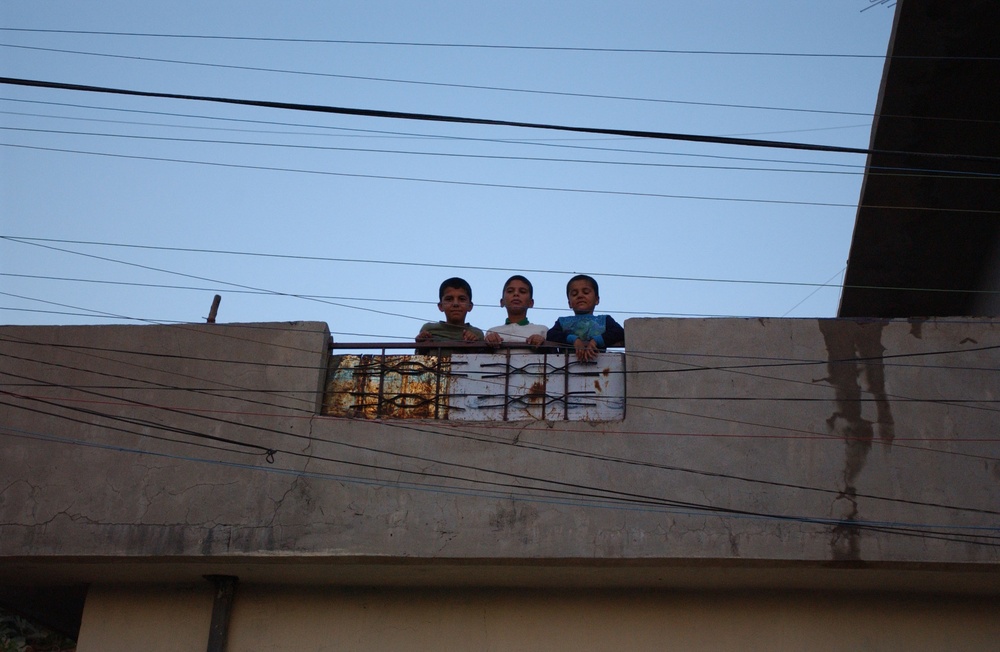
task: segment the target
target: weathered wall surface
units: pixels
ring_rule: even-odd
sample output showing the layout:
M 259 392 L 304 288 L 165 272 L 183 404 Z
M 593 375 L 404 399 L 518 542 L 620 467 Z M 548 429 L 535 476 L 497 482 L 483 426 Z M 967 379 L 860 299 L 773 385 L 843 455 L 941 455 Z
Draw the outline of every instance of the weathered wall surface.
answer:
M 997 405 L 1000 327 L 987 321 L 859 322 L 832 320 L 693 320 L 629 319 L 626 417 L 620 422 L 520 422 L 489 424 L 342 420 L 318 415 L 328 336 L 325 325 L 313 323 L 134 327 L 0 328 L 3 457 L 0 461 L 0 556 L 8 579 L 54 574 L 64 581 L 128 581 L 138 574 L 158 582 L 222 572 L 274 582 L 501 584 L 572 583 L 618 567 L 608 584 L 654 585 L 673 568 L 758 568 L 764 577 L 777 567 L 907 569 L 949 581 L 949 569 L 980 578 L 979 591 L 997 585 L 1000 482 Z
M 304 468 L 307 458 L 293 456 L 307 449 L 312 418 L 317 412 L 329 334 L 324 323 L 273 323 L 226 326 L 203 325 L 0 328 L 0 378 L 5 393 L 0 398 L 4 454 L 0 462 L 0 556 L 98 555 L 201 555 L 233 548 L 267 550 L 267 526 L 279 511 L 293 478 L 287 474 Z M 288 452 L 280 466 L 268 464 L 268 450 L 279 443 Z
M 997 600 L 974 600 L 959 596 L 842 595 L 811 592 L 782 595 L 767 593 L 722 594 L 602 591 L 591 592 L 480 590 L 454 591 L 284 588 L 240 587 L 234 606 L 227 648 L 229 652 L 279 652 L 359 650 L 492 650 L 555 651 L 605 650 L 822 651 L 862 650 L 871 651 L 993 650 L 1000 634 Z M 211 591 L 180 588 L 154 590 L 122 587 L 101 587 L 90 595 L 77 652 L 202 652 L 206 647 Z

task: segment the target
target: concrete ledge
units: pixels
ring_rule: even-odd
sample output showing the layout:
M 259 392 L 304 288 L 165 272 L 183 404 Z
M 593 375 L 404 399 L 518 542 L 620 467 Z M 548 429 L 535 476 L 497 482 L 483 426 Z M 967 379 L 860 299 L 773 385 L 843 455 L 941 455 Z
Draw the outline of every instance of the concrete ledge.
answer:
M 56 570 L 55 559 L 116 561 L 141 576 L 160 558 L 217 574 L 242 574 L 225 568 L 242 562 L 265 581 L 279 581 L 284 572 L 325 577 L 324 566 L 345 571 L 348 584 L 370 576 L 420 577 L 413 569 L 466 568 L 460 562 L 483 566 L 482 582 L 519 561 L 524 581 L 577 568 L 640 584 L 651 568 L 759 568 L 793 568 L 798 576 L 824 577 L 827 569 L 921 569 L 932 591 L 942 571 L 995 577 L 1000 496 L 1000 464 L 995 441 L 995 369 L 1000 367 L 1000 327 L 988 320 L 917 321 L 628 319 L 626 418 L 622 422 L 581 423 L 546 421 L 480 425 L 338 419 L 318 415 L 329 340 L 326 325 L 294 323 L 227 326 L 0 328 L 0 380 L 8 388 L 2 411 L 6 448 L 0 464 L 0 563 L 36 559 L 37 577 Z

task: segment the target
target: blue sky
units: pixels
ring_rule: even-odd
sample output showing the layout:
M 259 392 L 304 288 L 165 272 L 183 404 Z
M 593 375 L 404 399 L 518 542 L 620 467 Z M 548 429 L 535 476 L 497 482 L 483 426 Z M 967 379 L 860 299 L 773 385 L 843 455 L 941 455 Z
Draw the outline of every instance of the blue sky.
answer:
M 424 321 L 437 318 L 436 287 L 445 276 L 462 275 L 472 283 L 476 305 L 469 321 L 484 328 L 501 322 L 500 285 L 511 273 L 526 272 L 536 287 L 533 321 L 549 323 L 566 311 L 564 284 L 572 272 L 590 272 L 601 280 L 601 311 L 623 319 L 640 316 L 834 317 L 865 164 L 863 156 L 336 115 L 0 85 L 0 324 L 88 324 L 204 321 L 214 294 L 222 294 L 219 322 L 324 320 L 340 341 L 408 341 Z M 862 0 L 828 3 L 790 1 L 708 2 L 238 2 L 5 2 L 0 9 L 0 76 L 160 92 L 590 127 L 753 138 L 858 148 L 867 147 L 894 9 Z

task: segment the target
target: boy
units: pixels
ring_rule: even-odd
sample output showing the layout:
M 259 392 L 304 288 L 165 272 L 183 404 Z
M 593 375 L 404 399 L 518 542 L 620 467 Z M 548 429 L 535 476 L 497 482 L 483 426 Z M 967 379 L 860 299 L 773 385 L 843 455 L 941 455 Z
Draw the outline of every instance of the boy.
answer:
M 454 277 L 445 280 L 440 286 L 438 308 L 446 316 L 446 321 L 431 322 L 424 324 L 415 339 L 419 342 L 465 341 L 470 342 L 481 341 L 485 338 L 483 332 L 465 321 L 467 315 L 473 308 L 471 285 L 462 278 Z M 473 352 L 473 349 L 444 349 L 443 352 Z M 437 349 L 417 349 L 418 353 L 429 352 Z
M 571 278 L 567 285 L 567 295 L 569 307 L 575 312 L 573 316 L 559 318 L 547 334 L 546 340 L 573 345 L 578 360 L 582 362 L 596 361 L 599 352 L 604 350 L 609 346 L 625 346 L 624 329 L 610 315 L 593 315 L 594 308 L 599 304 L 599 292 L 597 280 L 589 276 L 581 274 Z
M 515 343 L 526 343 L 533 346 L 538 346 L 544 343 L 546 334 L 548 329 L 543 325 L 529 323 L 527 316 L 527 310 L 533 306 L 533 286 L 527 278 L 521 275 L 513 275 L 505 283 L 499 305 L 507 310 L 507 317 L 504 324 L 490 329 L 486 335 L 486 342 L 494 347 L 505 341 Z

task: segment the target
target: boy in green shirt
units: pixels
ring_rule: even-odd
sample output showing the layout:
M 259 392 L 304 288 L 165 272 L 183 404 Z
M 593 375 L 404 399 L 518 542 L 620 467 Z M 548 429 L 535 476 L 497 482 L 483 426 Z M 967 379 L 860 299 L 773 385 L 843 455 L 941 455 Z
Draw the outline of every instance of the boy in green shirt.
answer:
M 431 322 L 425 323 L 416 337 L 416 342 L 438 342 L 457 341 L 473 342 L 485 340 L 483 331 L 466 322 L 466 317 L 473 307 L 471 285 L 461 277 L 451 277 L 440 284 L 438 308 L 446 317 L 446 321 Z M 475 349 L 454 349 L 447 352 L 473 352 Z M 423 352 L 430 352 L 426 348 Z

